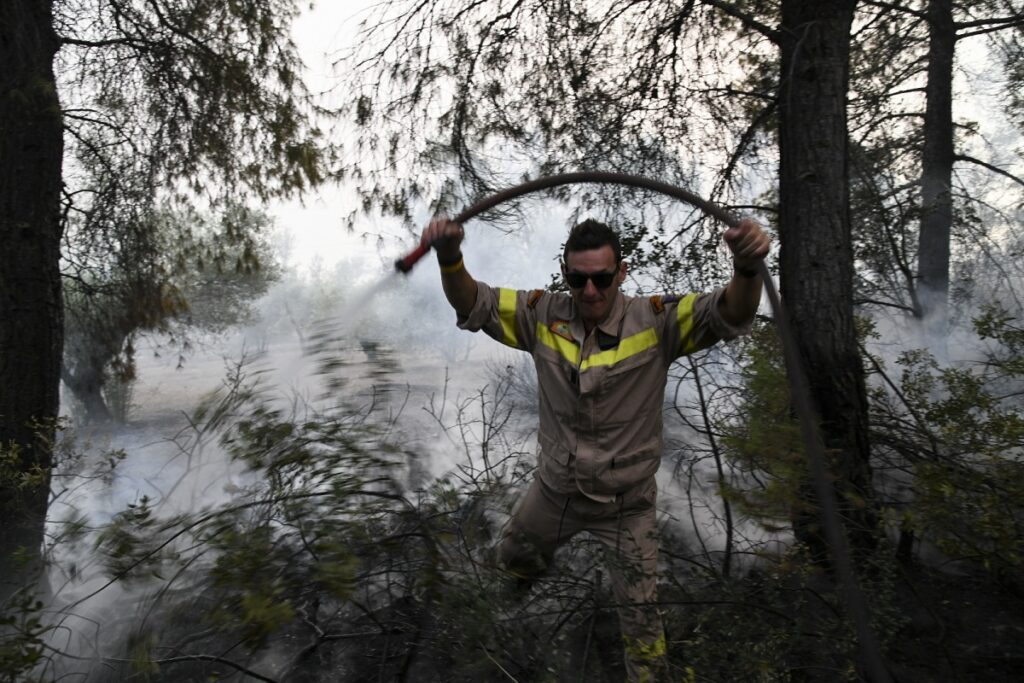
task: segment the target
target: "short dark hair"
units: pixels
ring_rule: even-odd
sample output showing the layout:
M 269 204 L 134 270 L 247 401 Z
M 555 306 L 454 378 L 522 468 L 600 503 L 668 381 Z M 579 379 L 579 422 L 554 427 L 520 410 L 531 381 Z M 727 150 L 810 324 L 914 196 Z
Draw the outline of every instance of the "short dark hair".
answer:
M 598 249 L 606 245 L 612 248 L 617 265 L 622 259 L 619 237 L 616 231 L 609 226 L 593 219 L 586 219 L 572 228 L 567 239 L 563 252 L 563 261 L 567 262 L 569 253 L 594 249 Z

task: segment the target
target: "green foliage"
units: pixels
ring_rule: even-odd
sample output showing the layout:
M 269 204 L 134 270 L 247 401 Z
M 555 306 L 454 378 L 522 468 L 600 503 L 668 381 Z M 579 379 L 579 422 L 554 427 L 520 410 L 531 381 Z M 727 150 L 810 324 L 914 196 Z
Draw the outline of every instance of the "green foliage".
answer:
M 157 644 L 157 639 L 152 630 L 144 628 L 130 633 L 126 641 L 126 649 L 132 672 L 136 676 L 141 677 L 145 680 L 151 680 L 153 676 L 159 673 L 160 667 L 154 660 L 154 649 Z
M 98 536 L 96 543 L 104 559 L 108 574 L 113 578 L 122 581 L 142 580 L 151 576 L 161 578 L 161 569 L 169 559 L 162 552 L 166 547 L 159 535 L 160 521 L 154 516 L 149 497 L 143 496 L 135 503 L 129 504 L 125 510 L 117 514 Z
M 949 558 L 974 562 L 999 573 L 1020 574 L 1024 539 L 1018 520 L 1024 488 L 1024 404 L 1019 399 L 1024 373 L 1024 337 L 1017 318 L 998 305 L 985 305 L 974 320 L 974 329 L 985 345 L 981 361 L 942 366 L 925 350 L 906 351 L 899 356 L 900 376 L 894 393 L 878 388 L 873 395 L 881 457 L 884 467 L 909 467 L 913 475 L 909 500 L 900 500 L 898 523 L 935 545 Z
M 93 3 L 71 0 L 58 4 L 53 23 L 65 42 L 58 71 L 71 155 L 88 169 L 127 169 L 129 183 L 139 179 L 164 192 L 177 181 L 198 195 L 238 197 L 238 190 L 249 190 L 264 198 L 275 193 L 299 190 L 321 179 L 322 150 L 317 129 L 311 123 L 312 105 L 301 79 L 301 65 L 289 32 L 298 8 L 293 0 L 209 3 L 202 0 L 172 0 Z
M 135 371 L 135 343 L 139 335 L 152 332 L 167 335 L 181 355 L 188 350 L 193 335 L 220 332 L 251 319 L 250 306 L 280 274 L 268 241 L 270 222 L 266 215 L 243 206 L 229 206 L 216 215 L 202 215 L 193 210 L 176 211 L 166 207 L 147 215 L 130 233 L 123 225 L 124 234 L 111 245 L 106 239 L 81 232 L 88 226 L 75 224 L 75 277 L 68 276 L 64 289 L 65 312 L 65 352 L 63 378 L 85 408 L 87 419 L 108 419 L 106 400 L 122 420 L 130 408 Z
M 499 680 L 505 671 L 524 680 L 559 680 L 556 671 L 569 669 L 571 631 L 587 621 L 591 584 L 583 579 L 542 587 L 529 603 L 514 602 L 490 556 L 499 519 L 508 512 L 510 484 L 523 474 L 509 429 L 506 389 L 485 390 L 454 406 L 436 405 L 434 416 L 454 439 L 450 446 L 469 459 L 451 477 L 429 482 L 416 491 L 405 490 L 402 483 L 409 451 L 388 440 L 401 432 L 377 410 L 343 402 L 318 406 L 283 402 L 246 365 L 232 371 L 223 391 L 203 403 L 194 416 L 196 445 L 216 439 L 238 467 L 227 500 L 181 514 L 162 514 L 154 500 L 142 496 L 100 529 L 96 542 L 108 579 L 133 595 L 135 619 L 118 618 L 105 626 L 103 665 L 150 680 L 183 680 L 218 675 L 268 651 L 305 652 L 281 663 L 276 678 L 289 681 L 316 666 L 343 667 L 354 676 L 389 677 L 410 666 L 414 680 Z M 552 654 L 539 647 L 545 629 L 551 629 Z M 56 671 L 82 670 L 57 656 Z M 566 609 L 566 591 L 584 599 Z M 458 423 L 447 423 L 455 406 Z M 489 426 L 477 432 L 481 416 Z M 231 650 L 231 657 L 207 655 Z
M 261 385 L 236 373 L 235 381 L 224 394 L 213 398 L 197 412 L 197 419 L 212 433 L 220 432 L 223 447 L 248 469 L 250 485 L 237 489 L 235 497 L 227 503 L 197 513 L 168 518 L 154 516 L 150 500 L 144 497 L 116 516 L 97 538 L 110 575 L 119 582 L 166 583 L 158 598 L 184 579 L 182 572 L 192 566 L 188 581 L 196 595 L 193 609 L 157 602 L 153 608 L 175 625 L 181 617 L 194 621 L 196 607 L 214 634 L 233 634 L 257 650 L 283 630 L 294 628 L 300 615 L 310 620 L 310 604 L 326 601 L 339 605 L 349 599 L 355 587 L 366 581 L 367 567 L 376 567 L 378 557 L 390 551 L 385 534 L 403 505 L 390 474 L 395 465 L 386 455 L 377 426 L 346 406 L 296 419 L 281 411 Z
M 982 360 L 942 366 L 927 350 L 902 351 L 897 358 L 898 377 L 888 378 L 880 360 L 871 358 L 879 378 L 870 392 L 872 415 L 873 465 L 880 488 L 880 502 L 888 522 L 903 534 L 912 533 L 952 559 L 974 562 L 1001 575 L 1020 575 L 1024 542 L 1019 523 L 1020 500 L 1024 500 L 1024 403 L 1019 399 L 1024 380 L 1024 333 L 1016 316 L 1000 306 L 985 305 L 974 319 L 974 329 L 982 344 Z M 783 530 L 794 516 L 810 512 L 803 487 L 806 469 L 797 425 L 791 413 L 788 389 L 774 331 L 762 326 L 745 341 L 741 374 L 743 398 L 737 413 L 724 422 L 722 443 L 734 468 L 734 477 L 722 487 L 724 496 L 771 531 Z M 877 336 L 870 326 L 861 325 L 860 337 Z
M 701 581 L 685 575 L 668 578 L 668 586 L 659 587 L 660 599 L 675 607 L 666 611 L 670 661 L 681 671 L 692 670 L 696 680 L 789 681 L 819 680 L 838 681 L 862 680 L 853 663 L 857 657 L 856 633 L 846 614 L 827 570 L 810 560 L 798 546 L 770 556 L 766 554 L 741 579 Z M 862 582 L 872 607 L 872 627 L 884 646 L 898 642 L 909 621 L 901 604 L 900 579 L 896 566 L 884 552 L 861 558 Z
M 992 458 L 987 462 L 974 463 L 970 468 L 956 464 L 922 463 L 916 469 L 915 491 L 918 495 L 907 514 L 906 524 L 928 538 L 934 538 L 938 547 L 950 557 L 980 562 L 987 569 L 1020 571 L 1024 549 L 1020 527 L 1015 520 L 1024 491 L 1024 473 L 1021 463 Z
M 41 680 L 32 675 L 44 658 L 46 636 L 54 627 L 44 622 L 42 616 L 44 605 L 31 591 L 20 591 L 0 606 L 0 680 L 12 683 Z
M 50 469 L 38 463 L 26 463 L 22 453 L 22 448 L 15 443 L 4 445 L 0 443 L 0 486 L 3 490 L 10 491 L 26 492 L 35 490 L 49 482 Z
M 241 623 L 245 640 L 255 645 L 263 644 L 272 633 L 295 618 L 295 611 L 287 595 L 287 577 L 281 576 L 279 567 L 287 565 L 290 554 L 287 547 L 277 546 L 269 528 L 262 526 L 239 529 L 233 525 L 218 532 L 211 540 L 211 546 L 219 552 L 211 571 L 212 584 L 219 589 L 221 598 L 212 615 L 213 621 L 225 629 L 234 630 Z
M 801 491 L 807 470 L 799 427 L 791 408 L 789 388 L 776 330 L 768 325 L 758 325 L 744 344 L 744 363 L 740 373 L 742 385 L 742 401 L 737 414 L 730 417 L 723 427 L 722 443 L 737 475 L 739 483 L 722 482 L 723 496 L 735 503 L 748 515 L 758 520 L 770 530 L 778 530 L 788 526 L 795 511 L 808 509 Z
M 450 212 L 473 199 L 527 177 L 584 169 L 615 170 L 664 179 L 728 202 L 740 180 L 758 175 L 767 166 L 749 154 L 766 141 L 758 125 L 745 132 L 741 112 L 750 109 L 762 116 L 769 93 L 753 89 L 723 63 L 753 63 L 772 51 L 756 38 L 752 40 L 716 10 L 700 3 L 655 2 L 620 6 L 613 11 L 585 4 L 561 5 L 535 1 L 381 6 L 369 16 L 357 47 L 344 64 L 351 69 L 354 95 L 345 111 L 360 127 L 359 153 L 345 157 L 344 175 L 358 184 L 366 208 L 411 219 L 417 204 L 430 203 L 430 209 Z M 673 201 L 627 189 L 605 186 L 555 189 L 548 196 L 574 205 L 576 218 L 593 215 L 617 224 L 648 229 L 649 260 L 679 279 L 705 276 L 709 282 L 722 272 L 704 267 L 718 244 L 719 230 Z M 488 215 L 497 222 L 515 215 L 516 207 L 502 207 Z M 775 9 L 757 6 L 750 15 L 772 21 Z M 686 245 L 685 268 L 673 268 L 682 244 Z M 724 170 L 717 164 L 720 159 L 732 160 Z M 638 265 L 648 260 L 637 252 Z
M 61 209 L 68 349 L 63 379 L 83 404 L 89 419 L 110 419 L 102 392 L 107 387 L 121 414 L 129 409 L 135 334 L 146 330 L 170 331 L 176 321 L 219 331 L 245 317 L 247 300 L 261 293 L 273 275 L 261 234 L 267 219 L 244 206 L 254 197 L 262 203 L 274 196 L 295 194 L 321 181 L 332 154 L 313 121 L 320 117 L 301 79 L 302 66 L 289 32 L 298 8 L 293 0 L 212 3 L 200 0 L 67 1 L 56 5 L 53 25 L 63 45 L 56 68 L 65 130 L 64 196 Z M 185 349 L 189 341 L 180 325 L 176 330 Z M 195 206 L 202 206 L 217 218 L 199 216 Z

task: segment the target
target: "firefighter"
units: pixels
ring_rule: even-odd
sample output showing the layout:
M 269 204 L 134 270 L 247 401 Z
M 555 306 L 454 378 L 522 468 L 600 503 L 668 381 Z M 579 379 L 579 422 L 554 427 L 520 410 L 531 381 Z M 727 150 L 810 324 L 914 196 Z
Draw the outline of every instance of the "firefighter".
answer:
M 656 475 L 662 455 L 662 410 L 669 366 L 675 359 L 747 332 L 758 307 L 762 288 L 758 265 L 770 248 L 770 238 L 754 220 L 746 219 L 723 234 L 733 257 L 734 273 L 727 284 L 709 293 L 646 298 L 629 297 L 619 290 L 628 272 L 616 231 L 602 223 L 588 219 L 572 228 L 565 245 L 560 269 L 570 294 L 497 288 L 473 279 L 467 269 L 460 249 L 464 234 L 461 225 L 439 216 L 424 229 L 420 245 L 432 245 L 438 258 L 445 295 L 457 314 L 459 328 L 484 332 L 506 346 L 531 353 L 536 365 L 539 393 L 538 468 L 526 494 L 519 500 L 497 546 L 497 561 L 514 576 L 526 583 L 545 571 L 558 547 L 580 531 L 588 531 L 612 551 L 608 567 L 623 634 L 626 670 L 630 681 L 655 680 L 665 657 L 665 638 L 656 602 Z

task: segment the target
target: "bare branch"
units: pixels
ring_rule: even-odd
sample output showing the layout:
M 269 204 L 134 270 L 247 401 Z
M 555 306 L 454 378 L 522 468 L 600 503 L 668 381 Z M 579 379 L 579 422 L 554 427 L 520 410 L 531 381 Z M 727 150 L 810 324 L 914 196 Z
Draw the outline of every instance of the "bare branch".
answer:
M 958 41 L 963 39 L 1000 31 L 1004 29 L 1024 25 L 1024 15 L 1015 22 L 1011 24 L 1003 24 L 982 29 L 955 36 L 957 41 Z
M 188 654 L 179 656 L 156 660 L 152 660 L 152 664 L 163 665 L 193 661 L 207 661 L 225 665 L 254 679 L 268 683 L 279 683 L 278 679 L 271 678 L 260 674 L 242 665 L 225 658 L 213 655 L 203 654 Z M 134 660 L 107 658 L 102 659 L 106 662 L 127 663 L 132 663 Z
M 716 8 L 728 15 L 741 21 L 743 25 L 760 33 L 776 44 L 780 44 L 781 36 L 780 32 L 759 21 L 752 15 L 742 10 L 731 3 L 720 0 L 702 0 L 703 4 Z
M 894 302 L 890 302 L 867 298 L 858 298 L 853 301 L 855 306 L 866 305 L 873 305 L 900 310 L 912 314 L 916 314 L 915 310 L 910 306 Z
M 758 211 L 771 214 L 779 214 L 779 207 L 775 206 L 752 204 L 730 204 L 728 208 L 733 211 L 740 210 L 745 210 Z
M 772 99 L 752 120 L 743 132 L 738 143 L 729 158 L 725 168 L 721 175 L 718 183 L 713 191 L 712 196 L 724 191 L 731 179 L 736 166 L 745 153 L 750 143 L 775 111 L 778 100 Z
M 95 48 L 99 48 L 122 45 L 135 47 L 141 44 L 143 45 L 148 44 L 133 38 L 119 38 L 94 41 L 63 36 L 59 38 L 60 45 L 72 45 L 82 47 Z
M 921 19 L 927 20 L 927 14 L 922 11 L 912 9 L 904 5 L 876 0 L 867 0 L 861 4 L 868 6 L 881 8 L 882 9 L 895 11 L 914 16 Z
M 1024 14 L 1019 14 L 1008 17 L 976 19 L 978 20 L 963 22 L 959 22 L 955 24 L 957 30 L 982 27 L 999 29 L 1019 25 L 1024 22 Z
M 959 154 L 954 157 L 955 161 L 963 161 L 973 163 L 1005 177 L 1023 186 L 1024 186 L 1024 179 L 1021 178 L 1003 169 L 973 157 L 966 155 Z

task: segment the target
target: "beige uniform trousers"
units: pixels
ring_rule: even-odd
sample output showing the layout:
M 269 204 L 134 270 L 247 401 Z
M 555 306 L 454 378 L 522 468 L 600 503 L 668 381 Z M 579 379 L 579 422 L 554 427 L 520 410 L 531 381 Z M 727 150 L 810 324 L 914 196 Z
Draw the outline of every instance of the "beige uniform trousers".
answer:
M 630 681 L 654 681 L 654 669 L 660 666 L 664 657 L 665 643 L 661 617 L 655 605 L 658 540 L 656 536 L 656 484 L 653 477 L 619 495 L 612 502 L 598 502 L 578 492 L 566 495 L 555 491 L 535 477 L 526 494 L 520 501 L 504 531 L 497 552 L 499 562 L 509 571 L 523 578 L 534 578 L 547 569 L 557 548 L 579 532 L 587 531 L 604 544 L 611 554 L 608 569 L 625 644 L 627 674 Z

